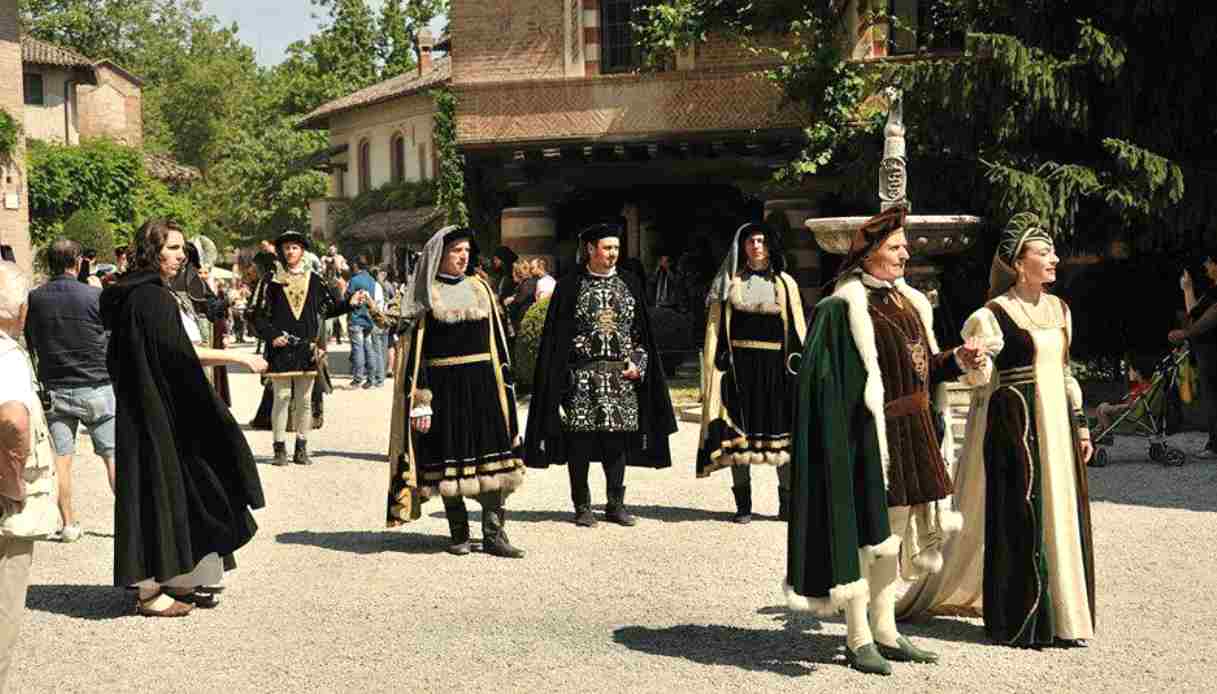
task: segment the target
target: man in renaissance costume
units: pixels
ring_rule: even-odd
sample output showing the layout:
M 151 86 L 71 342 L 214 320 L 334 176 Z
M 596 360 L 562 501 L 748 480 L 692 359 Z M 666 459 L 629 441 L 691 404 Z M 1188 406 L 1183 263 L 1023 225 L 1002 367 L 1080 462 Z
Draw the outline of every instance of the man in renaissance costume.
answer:
M 266 358 L 270 365 L 268 373 L 274 386 L 274 397 L 271 416 L 274 442 L 274 465 L 288 465 L 285 440 L 289 410 L 293 397 L 298 405 L 293 410 L 296 438 L 293 462 L 302 465 L 311 464 L 307 450 L 307 441 L 312 422 L 309 405 L 320 363 L 324 358 L 324 345 L 318 345 L 318 337 L 324 320 L 347 313 L 366 300 L 367 294 L 360 292 L 343 301 L 336 300 L 321 274 L 309 269 L 304 257 L 310 240 L 296 231 L 286 231 L 276 239 L 275 246 L 279 261 L 275 270 L 265 275 L 256 293 L 255 322 L 259 337 L 264 341 Z
M 395 526 L 418 518 L 418 502 L 437 495 L 442 498 L 452 538 L 449 554 L 468 555 L 472 546 L 465 497 L 477 499 L 482 508 L 483 552 L 499 557 L 521 558 L 525 552 L 511 545 L 505 529 L 505 499 L 523 483 L 524 472 L 512 374 L 503 321 L 492 288 L 473 273 L 478 249 L 469 230 L 449 225 L 435 233 L 427 243 L 400 305 L 409 325 L 406 338 L 399 343 L 399 356 L 394 375 L 394 400 L 390 450 L 391 476 L 388 497 L 388 525 Z
M 701 436 L 697 462 L 697 477 L 707 477 L 716 470 L 730 467 L 737 510 L 735 519 L 738 524 L 752 521 L 751 466 L 759 465 L 775 466 L 779 483 L 779 518 L 787 520 L 792 411 L 795 391 L 793 363 L 801 358 L 806 329 L 798 285 L 785 271 L 778 236 L 761 224 L 747 223 L 740 228 L 707 297 L 710 306 L 703 355 L 703 402 Z
M 919 648 L 897 632 L 894 609 L 901 572 L 907 580 L 942 567 L 942 540 L 961 526 L 960 516 L 939 502 L 952 493 L 931 411 L 930 387 L 982 364 L 980 345 L 970 342 L 952 351 L 939 352 L 932 326 L 932 308 L 926 296 L 904 283 L 904 266 L 909 256 L 903 228 L 906 210 L 896 206 L 868 220 L 855 235 L 832 296 L 818 303 L 800 367 L 786 585 L 789 606 L 828 615 L 844 610 L 847 628 L 847 662 L 858 671 L 891 675 L 890 661 L 937 662 L 937 655 Z
M 537 356 L 533 395 L 528 418 L 525 459 L 529 468 L 567 463 L 577 526 L 592 527 L 598 522 L 592 513 L 588 477 L 590 463 L 597 460 L 603 464 L 607 490 L 606 519 L 627 527 L 637 522 L 624 506 L 626 465 L 664 468 L 671 465 L 668 437 L 677 428 L 647 308 L 643 279 L 632 274 L 616 272 L 622 229 L 617 223 L 590 226 L 580 234 L 579 267 L 559 281 L 551 298 Z

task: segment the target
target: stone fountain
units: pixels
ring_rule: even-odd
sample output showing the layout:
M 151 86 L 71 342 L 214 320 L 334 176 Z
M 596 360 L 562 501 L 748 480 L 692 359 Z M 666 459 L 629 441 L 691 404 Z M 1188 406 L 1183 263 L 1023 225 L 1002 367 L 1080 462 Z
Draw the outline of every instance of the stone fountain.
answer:
M 884 155 L 880 166 L 878 192 L 880 210 L 902 205 L 910 214 L 906 217 L 905 228 L 912 256 L 907 269 L 907 281 L 925 291 L 936 304 L 941 268 L 933 263 L 933 257 L 964 252 L 974 245 L 983 219 L 975 216 L 959 214 L 925 215 L 912 214 L 912 206 L 907 197 L 907 164 L 902 92 L 889 86 L 884 92 L 890 104 L 884 135 Z M 847 253 L 854 233 L 867 220 L 867 216 L 811 218 L 804 223 L 819 246 L 826 252 L 842 255 Z

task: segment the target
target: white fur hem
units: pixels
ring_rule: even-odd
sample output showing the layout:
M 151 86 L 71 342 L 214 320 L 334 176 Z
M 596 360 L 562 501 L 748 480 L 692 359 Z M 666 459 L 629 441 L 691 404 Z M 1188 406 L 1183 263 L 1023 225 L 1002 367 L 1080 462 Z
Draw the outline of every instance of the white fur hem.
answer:
M 869 583 L 864 577 L 852 582 L 831 587 L 828 598 L 809 597 L 800 595 L 788 584 L 783 581 L 783 592 L 789 609 L 794 611 L 809 612 L 820 617 L 832 617 L 837 615 L 849 601 L 857 597 L 869 595 Z
M 948 535 L 956 533 L 962 529 L 964 521 L 962 514 L 956 511 L 944 510 L 939 510 L 939 526 L 941 531 L 944 535 Z
M 889 557 L 894 556 L 899 553 L 902 541 L 900 536 L 895 535 L 891 535 L 880 543 L 875 545 L 869 545 L 861 547 L 860 551 L 862 555 L 868 562 L 872 562 L 881 557 Z

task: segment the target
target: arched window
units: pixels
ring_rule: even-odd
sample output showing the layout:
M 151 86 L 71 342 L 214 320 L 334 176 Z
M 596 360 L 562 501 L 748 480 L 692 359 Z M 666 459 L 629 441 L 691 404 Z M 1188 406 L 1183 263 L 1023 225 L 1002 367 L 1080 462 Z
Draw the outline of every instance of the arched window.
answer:
M 371 189 L 370 164 L 370 142 L 365 139 L 360 142 L 358 149 L 357 161 L 358 173 L 358 193 L 364 193 Z
M 419 176 L 420 180 L 425 180 L 431 178 L 429 168 L 429 158 L 427 152 L 427 142 L 423 142 L 418 145 Z
M 395 133 L 391 139 L 391 146 L 390 150 L 391 158 L 391 179 L 395 182 L 401 182 L 405 180 L 405 141 L 402 133 Z

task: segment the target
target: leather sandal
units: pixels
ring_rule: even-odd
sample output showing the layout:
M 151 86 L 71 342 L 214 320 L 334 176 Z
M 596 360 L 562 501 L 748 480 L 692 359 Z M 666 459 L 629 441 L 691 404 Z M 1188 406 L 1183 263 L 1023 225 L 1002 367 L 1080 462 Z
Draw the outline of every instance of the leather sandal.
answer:
M 197 588 L 181 594 L 167 589 L 163 592 L 178 601 L 202 609 L 212 609 L 218 606 L 219 601 L 215 593 L 203 592 Z
M 154 601 L 164 593 L 159 592 L 147 600 L 140 600 L 137 595 L 136 605 L 138 615 L 146 617 L 184 617 L 193 609 L 193 605 L 181 602 L 175 599 L 170 606 L 162 610 L 156 610 L 145 605 Z

